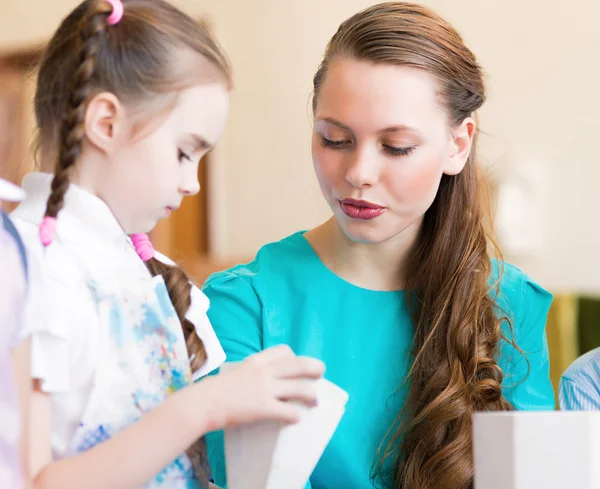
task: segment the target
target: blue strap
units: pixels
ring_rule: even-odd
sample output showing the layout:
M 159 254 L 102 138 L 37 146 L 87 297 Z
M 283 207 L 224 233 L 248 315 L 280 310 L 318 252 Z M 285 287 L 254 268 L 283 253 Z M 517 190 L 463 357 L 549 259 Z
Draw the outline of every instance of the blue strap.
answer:
M 13 237 L 16 243 L 20 253 L 22 264 L 24 271 L 27 276 L 28 271 L 28 267 L 27 258 L 25 247 L 21 238 L 14 224 L 6 213 L 2 210 L 2 221 L 4 229 Z

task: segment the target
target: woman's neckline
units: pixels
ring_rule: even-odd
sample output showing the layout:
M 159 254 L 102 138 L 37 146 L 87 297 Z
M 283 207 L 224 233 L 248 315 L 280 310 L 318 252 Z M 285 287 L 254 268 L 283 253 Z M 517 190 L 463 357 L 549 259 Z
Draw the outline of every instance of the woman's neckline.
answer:
M 311 244 L 305 237 L 306 229 L 295 234 L 300 239 L 307 248 L 310 254 L 318 263 L 320 268 L 322 268 L 329 277 L 345 286 L 354 290 L 366 293 L 395 295 L 404 294 L 405 290 L 401 289 L 393 290 L 382 290 L 366 288 L 351 282 L 338 275 L 326 265 Z

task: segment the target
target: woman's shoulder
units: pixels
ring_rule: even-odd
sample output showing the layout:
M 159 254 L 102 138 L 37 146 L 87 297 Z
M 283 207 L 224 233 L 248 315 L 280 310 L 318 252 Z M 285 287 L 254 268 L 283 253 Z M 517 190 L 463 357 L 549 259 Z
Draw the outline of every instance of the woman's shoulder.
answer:
M 301 233 L 297 233 L 279 241 L 263 246 L 252 261 L 211 275 L 204 284 L 203 291 L 210 301 L 208 316 L 230 360 L 239 360 L 252 353 L 259 351 L 262 347 L 262 331 L 268 318 L 280 317 L 287 315 L 289 301 L 296 300 L 299 290 L 307 288 L 306 276 L 310 273 L 312 249 Z
M 499 316 L 510 321 L 502 321 L 502 338 L 509 341 L 501 341 L 497 355 L 499 365 L 503 373 L 503 395 L 517 410 L 551 410 L 555 408 L 554 392 L 549 376 L 549 354 L 545 331 L 547 318 L 553 298 L 551 294 L 519 268 L 505 262 L 497 261 L 492 265 L 495 276 L 496 290 L 499 294 L 496 304 L 500 307 Z
M 499 300 L 506 302 L 510 305 L 512 310 L 517 310 L 540 303 L 549 305 L 553 297 L 551 293 L 534 280 L 526 273 L 519 268 L 507 262 L 499 260 L 492 260 L 492 284 L 497 285 L 500 296 Z
M 511 328 L 504 332 L 518 342 L 520 348 L 527 351 L 536 351 L 540 347 L 539 342 L 545 337 L 544 333 L 548 314 L 553 300 L 553 295 L 516 266 L 502 261 L 494 261 L 493 266 L 494 284 L 498 285 L 493 292 L 496 296 L 496 303 L 499 308 L 499 315 L 509 319 Z
M 288 280 L 295 274 L 301 274 L 306 272 L 305 265 L 314 260 L 315 256 L 313 251 L 301 232 L 297 232 L 279 241 L 273 242 L 262 246 L 252 261 L 234 266 L 226 270 L 217 272 L 209 276 L 204 285 L 205 289 L 228 282 L 246 282 L 254 287 L 258 288 L 267 283 L 283 279 Z

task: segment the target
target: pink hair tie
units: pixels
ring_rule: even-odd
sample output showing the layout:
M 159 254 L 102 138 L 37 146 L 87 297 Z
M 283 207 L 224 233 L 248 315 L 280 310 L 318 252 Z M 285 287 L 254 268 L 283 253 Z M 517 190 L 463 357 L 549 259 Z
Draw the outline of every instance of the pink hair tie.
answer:
M 124 8 L 123 4 L 121 0 L 105 0 L 111 5 L 113 10 L 107 19 L 108 25 L 115 25 L 120 22 L 123 17 L 124 13 Z
M 144 262 L 154 258 L 155 253 L 152 245 L 147 234 L 139 233 L 141 234 L 132 234 L 131 239 L 137 253 Z
M 41 242 L 45 247 L 49 246 L 52 242 L 54 238 L 56 231 L 56 218 L 47 216 L 45 216 L 39 228 L 39 234 Z

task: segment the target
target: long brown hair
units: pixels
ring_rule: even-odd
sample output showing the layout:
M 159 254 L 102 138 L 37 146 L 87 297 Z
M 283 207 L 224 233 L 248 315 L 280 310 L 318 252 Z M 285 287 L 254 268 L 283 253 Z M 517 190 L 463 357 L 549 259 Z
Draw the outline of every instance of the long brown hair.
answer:
M 474 411 L 512 409 L 501 390 L 503 374 L 495 359 L 500 340 L 502 322 L 508 321 L 497 303 L 499 275 L 493 280 L 491 253 L 494 243 L 486 229 L 485 183 L 477 166 L 476 133 L 471 152 L 463 171 L 455 176 L 443 175 L 435 201 L 425 214 L 419 238 L 409 257 L 405 278 L 407 303 L 412 315 L 415 331 L 412 353 L 413 363 L 407 380 L 410 384 L 406 403 L 381 445 L 375 475 L 380 474 L 385 461 L 393 460 L 392 487 L 407 489 L 467 489 L 473 486 L 472 437 L 472 415 Z M 372 6 L 343 22 L 329 43 L 323 60 L 314 78 L 313 111 L 317 107 L 320 88 L 332 61 L 338 58 L 347 58 L 375 63 L 408 66 L 424 70 L 432 75 L 438 83 L 440 100 L 447 112 L 450 126 L 454 127 L 476 112 L 485 101 L 485 92 L 482 71 L 475 57 L 452 26 L 431 10 L 419 5 L 402 2 L 391 2 Z
M 112 8 L 108 2 L 101 0 L 85 0 L 64 19 L 45 50 L 39 70 L 35 98 L 35 112 L 38 128 L 38 145 L 42 151 L 57 152 L 50 197 L 47 202 L 46 217 L 56 218 L 62 208 L 71 173 L 81 153 L 84 139 L 84 118 L 89 101 L 97 94 L 104 91 L 112 93 L 134 110 L 149 106 L 157 112 L 157 99 L 164 110 L 178 91 L 211 77 L 231 87 L 231 70 L 225 55 L 208 27 L 196 21 L 163 0 L 124 0 L 124 16 L 118 24 L 109 26 L 107 20 Z M 191 285 L 185 273 L 177 267 L 166 265 L 152 258 L 146 265 L 153 275 L 163 275 L 171 299 L 182 325 L 193 372 L 199 369 L 206 359 L 206 351 L 192 324 L 185 317 L 191 301 L 190 296 Z M 192 53 L 195 57 L 184 57 L 185 63 L 180 62 L 182 52 Z

